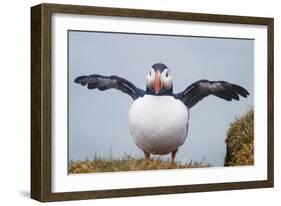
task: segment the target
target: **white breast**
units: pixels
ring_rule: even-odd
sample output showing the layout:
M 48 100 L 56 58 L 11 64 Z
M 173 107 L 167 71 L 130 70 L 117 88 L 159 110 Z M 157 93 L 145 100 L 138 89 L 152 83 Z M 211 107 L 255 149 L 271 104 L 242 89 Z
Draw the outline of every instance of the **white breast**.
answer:
M 146 95 L 142 98 L 139 98 L 133 102 L 129 110 L 129 121 L 131 134 L 137 146 L 141 149 L 149 153 L 162 155 L 167 154 L 177 149 L 181 145 L 183 144 L 186 138 L 188 126 L 189 112 L 186 106 L 180 101 L 171 96 L 160 96 Z

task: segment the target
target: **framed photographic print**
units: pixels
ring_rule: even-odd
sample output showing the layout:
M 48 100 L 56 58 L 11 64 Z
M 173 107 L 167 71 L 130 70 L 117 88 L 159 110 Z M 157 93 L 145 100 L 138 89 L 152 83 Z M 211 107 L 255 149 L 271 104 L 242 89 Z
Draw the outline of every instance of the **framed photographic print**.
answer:
M 274 172 L 273 163 L 273 18 L 252 17 L 114 8 L 49 4 L 41 4 L 31 8 L 31 147 L 31 197 L 42 202 L 68 200 L 179 193 L 256 188 L 273 187 Z

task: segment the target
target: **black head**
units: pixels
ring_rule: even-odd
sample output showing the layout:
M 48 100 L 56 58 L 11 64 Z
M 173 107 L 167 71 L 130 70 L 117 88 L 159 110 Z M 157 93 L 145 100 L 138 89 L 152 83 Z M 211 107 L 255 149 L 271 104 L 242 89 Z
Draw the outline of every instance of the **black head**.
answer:
M 160 71 L 161 74 L 165 69 L 169 69 L 168 68 L 165 64 L 161 63 L 156 63 L 152 65 L 152 69 L 153 68 L 155 72 L 158 71 Z
M 147 88 L 146 92 L 147 94 L 160 95 L 172 95 L 173 86 L 172 85 L 172 77 L 171 77 L 169 68 L 164 64 L 162 63 L 155 63 L 157 64 L 153 64 L 151 69 L 150 70 L 148 75 L 147 76 Z

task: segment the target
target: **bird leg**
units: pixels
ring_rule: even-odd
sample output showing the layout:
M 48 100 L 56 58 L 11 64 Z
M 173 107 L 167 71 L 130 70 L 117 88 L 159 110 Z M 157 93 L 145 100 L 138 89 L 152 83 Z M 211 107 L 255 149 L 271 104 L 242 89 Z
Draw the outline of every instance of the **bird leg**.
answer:
M 172 161 L 172 163 L 174 163 L 175 157 L 178 150 L 177 149 L 171 153 Z
M 148 161 L 150 157 L 150 153 L 149 153 L 145 151 L 144 152 L 146 161 L 147 159 Z

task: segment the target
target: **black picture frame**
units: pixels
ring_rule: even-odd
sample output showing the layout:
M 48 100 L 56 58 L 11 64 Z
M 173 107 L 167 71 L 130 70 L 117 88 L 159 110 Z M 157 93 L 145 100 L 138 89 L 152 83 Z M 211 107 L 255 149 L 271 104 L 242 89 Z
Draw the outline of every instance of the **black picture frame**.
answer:
M 70 5 L 48 4 L 41 4 L 31 8 L 31 197 L 42 202 L 102 198 L 131 196 L 197 192 L 240 189 L 273 187 L 274 183 L 274 132 L 273 121 L 274 103 L 273 70 L 274 20 L 270 18 L 222 15 L 161 11 L 143 10 L 99 7 Z M 267 136 L 268 147 L 267 148 L 267 179 L 260 181 L 252 181 L 208 184 L 172 186 L 125 189 L 103 190 L 73 192 L 53 193 L 51 189 L 51 179 L 52 175 L 51 164 L 51 129 L 52 116 L 51 109 L 51 89 L 52 85 L 51 76 L 51 16 L 55 13 L 62 13 L 84 15 L 94 15 L 109 16 L 128 17 L 154 19 L 163 19 L 202 22 L 215 22 L 254 25 L 265 25 L 267 28 L 267 67 L 268 93 L 267 102 L 268 106 L 267 111 L 268 115 L 267 120 L 268 125 Z

